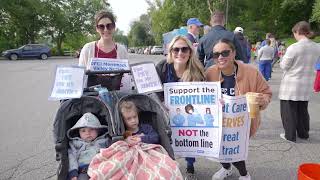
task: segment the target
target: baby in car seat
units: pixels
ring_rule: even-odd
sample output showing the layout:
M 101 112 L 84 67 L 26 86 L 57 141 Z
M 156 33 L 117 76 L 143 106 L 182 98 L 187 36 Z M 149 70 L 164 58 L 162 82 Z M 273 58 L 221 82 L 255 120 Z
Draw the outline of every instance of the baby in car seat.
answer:
M 101 148 L 106 148 L 111 144 L 111 140 L 106 135 L 108 131 L 108 127 L 100 124 L 100 122 L 96 116 L 89 112 L 83 115 L 72 128 L 67 131 L 67 135 L 70 140 L 69 143 L 70 148 L 68 149 L 69 165 L 69 179 L 74 180 L 85 180 L 89 179 L 87 172 L 88 167 L 93 157 L 98 153 L 99 153 Z

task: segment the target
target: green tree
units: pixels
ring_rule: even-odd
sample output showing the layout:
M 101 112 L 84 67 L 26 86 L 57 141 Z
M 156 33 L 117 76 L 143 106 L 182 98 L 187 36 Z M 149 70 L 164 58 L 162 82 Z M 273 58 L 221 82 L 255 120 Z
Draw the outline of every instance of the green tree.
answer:
M 151 33 L 151 18 L 149 17 L 145 14 L 144 14 L 142 15 L 141 15 L 138 21 L 134 21 L 131 25 L 131 27 L 130 31 L 128 35 L 129 46 L 147 46 L 154 45 L 155 43 L 153 35 Z
M 83 34 L 88 35 L 95 33 L 93 25 L 94 16 L 96 12 L 104 8 L 109 8 L 104 6 L 106 3 L 99 0 L 83 0 L 79 1 L 59 0 L 60 1 L 54 0 L 46 0 L 46 5 L 48 10 L 46 14 L 46 20 L 48 24 L 46 28 L 46 34 L 50 36 L 57 46 L 58 54 L 62 54 L 62 46 L 67 34 L 71 36 L 77 38 L 73 35 Z
M 114 32 L 113 38 L 115 42 L 119 42 L 119 43 L 123 44 L 128 47 L 129 43 L 128 41 L 128 37 L 124 35 L 123 31 L 121 31 L 118 29 L 116 29 L 115 34 Z
M 17 46 L 28 43 L 33 43 L 37 40 L 38 33 L 44 25 L 41 17 L 43 5 L 39 0 L 26 0 L 22 1 L 18 0 L 2 0 L 1 2 L 0 9 L 1 15 L 5 16 L 1 18 L 2 23 L 7 23 L 7 25 L 0 27 L 7 27 L 7 30 L 2 30 L 1 38 L 5 38 L 5 36 L 10 36 L 11 40 L 9 41 L 11 45 Z

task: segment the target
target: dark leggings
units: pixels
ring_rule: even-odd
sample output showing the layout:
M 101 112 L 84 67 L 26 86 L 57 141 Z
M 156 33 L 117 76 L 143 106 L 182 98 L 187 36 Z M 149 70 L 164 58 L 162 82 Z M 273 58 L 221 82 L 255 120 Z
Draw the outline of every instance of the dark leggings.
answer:
M 246 164 L 245 166 L 245 161 L 241 161 L 237 162 L 234 162 L 232 163 L 238 170 L 241 176 L 245 176 L 247 175 Z M 221 163 L 223 167 L 223 168 L 228 169 L 230 169 L 231 165 L 231 163 Z

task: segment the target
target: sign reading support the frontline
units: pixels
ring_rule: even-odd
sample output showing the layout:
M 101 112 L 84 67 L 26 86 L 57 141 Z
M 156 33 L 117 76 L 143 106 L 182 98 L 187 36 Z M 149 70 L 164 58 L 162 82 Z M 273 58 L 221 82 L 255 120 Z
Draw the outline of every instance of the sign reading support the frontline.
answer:
M 143 93 L 161 91 L 162 89 L 162 85 L 160 81 L 159 77 L 155 68 L 154 64 L 152 62 L 150 63 L 143 63 L 139 64 L 131 65 L 131 69 L 134 79 L 137 89 L 138 93 Z
M 88 68 L 92 71 L 106 71 L 123 70 L 130 70 L 129 64 L 127 59 L 120 59 L 102 58 L 92 58 L 90 61 L 90 68 Z
M 250 122 L 249 115 L 247 109 L 247 102 L 245 96 L 231 96 L 223 95 L 224 105 L 222 109 L 223 111 L 223 117 L 222 126 L 223 128 L 222 133 L 221 146 L 219 158 L 219 162 L 236 162 L 248 159 L 247 158 L 248 152 L 249 139 L 250 127 Z
M 164 86 L 165 103 L 169 110 L 169 114 L 172 133 L 172 138 L 173 142 L 172 144 L 175 155 L 186 157 L 190 157 L 201 156 L 219 158 L 220 144 L 222 129 L 222 108 L 219 101 L 221 93 L 220 83 L 214 82 L 179 82 L 177 83 L 165 83 Z
M 55 79 L 51 94 L 49 98 L 49 100 L 59 100 L 64 99 L 79 98 L 82 96 L 83 90 L 83 81 L 84 77 L 85 69 L 84 67 L 74 66 L 57 66 L 55 75 Z

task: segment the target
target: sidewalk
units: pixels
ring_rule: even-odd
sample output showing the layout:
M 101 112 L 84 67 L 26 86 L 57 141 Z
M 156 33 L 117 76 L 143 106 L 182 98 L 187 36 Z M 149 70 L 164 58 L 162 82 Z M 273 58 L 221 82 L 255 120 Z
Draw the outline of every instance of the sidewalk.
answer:
M 248 172 L 249 172 L 253 180 L 293 180 L 297 179 L 297 170 L 300 164 L 310 162 L 320 163 L 320 94 L 314 94 L 309 102 L 310 126 L 310 138 L 306 140 L 297 139 L 297 143 L 291 143 L 280 138 L 279 134 L 284 132 L 280 116 L 280 102 L 278 98 L 278 93 L 282 72 L 278 64 L 275 65 L 271 80 L 268 82 L 272 89 L 273 93 L 272 101 L 262 115 L 262 120 L 260 128 L 256 136 L 250 140 L 248 158 L 246 162 Z M 195 169 L 198 180 L 211 180 L 212 175 L 221 168 L 221 164 L 202 158 L 197 158 L 195 165 Z M 233 175 L 226 179 L 231 180 L 239 179 L 239 173 L 233 166 Z M 179 159 L 181 166 L 181 171 L 185 176 L 186 163 L 184 159 Z

